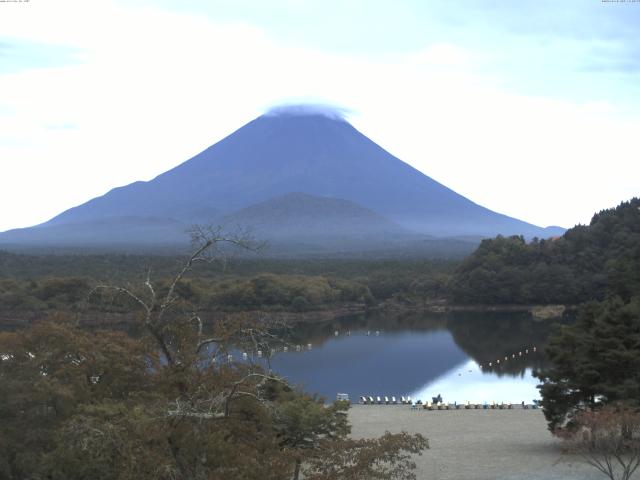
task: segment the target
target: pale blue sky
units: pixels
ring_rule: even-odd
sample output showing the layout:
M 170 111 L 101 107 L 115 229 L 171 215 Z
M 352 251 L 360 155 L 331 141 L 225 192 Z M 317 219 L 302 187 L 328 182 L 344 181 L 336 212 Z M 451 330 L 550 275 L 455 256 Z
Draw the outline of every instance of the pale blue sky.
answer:
M 133 180 L 146 180 L 180 163 L 277 103 L 304 100 L 335 104 L 353 111 L 349 118 L 357 128 L 403 160 L 469 198 L 495 210 L 541 225 L 586 223 L 593 212 L 640 194 L 640 159 L 636 138 L 640 129 L 640 2 L 615 3 L 598 0 L 473 1 L 257 0 L 126 1 L 34 0 L 28 3 L 0 3 L 0 201 L 15 207 L 0 214 L 0 230 L 39 223 L 70 207 Z
M 347 53 L 377 58 L 412 52 L 436 43 L 450 43 L 485 56 L 482 68 L 487 75 L 495 75 L 507 87 L 521 93 L 546 95 L 587 101 L 617 99 L 629 102 L 628 89 L 633 89 L 635 102 L 639 102 L 640 44 L 638 29 L 640 22 L 640 5 L 631 3 L 608 4 L 592 0 L 535 0 L 514 2 L 502 0 L 406 0 L 402 1 L 360 0 L 277 0 L 266 2 L 251 0 L 200 0 L 188 2 L 135 0 L 142 5 L 161 5 L 165 8 L 206 16 L 215 21 L 249 23 L 260 27 L 277 41 L 340 54 Z

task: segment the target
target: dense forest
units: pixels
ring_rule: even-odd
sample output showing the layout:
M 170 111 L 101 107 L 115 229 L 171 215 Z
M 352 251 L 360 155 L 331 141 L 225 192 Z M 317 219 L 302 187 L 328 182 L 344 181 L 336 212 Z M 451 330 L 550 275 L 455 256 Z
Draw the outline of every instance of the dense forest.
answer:
M 640 290 L 640 199 L 635 198 L 616 207 L 596 213 L 588 226 L 579 225 L 567 231 L 562 237 L 545 240 L 535 239 L 528 244 L 523 237 L 499 237 L 483 241 L 475 253 L 462 262 L 448 284 L 450 297 L 454 303 L 467 304 L 577 304 L 590 300 L 602 300 L 608 295 L 617 295 L 626 301 Z
M 360 308 L 367 308 L 388 300 L 413 301 L 425 301 L 444 297 L 446 284 L 456 264 L 449 260 L 356 260 L 340 259 L 332 260 L 272 259 L 257 257 L 231 259 L 224 263 L 204 263 L 194 267 L 194 271 L 177 286 L 182 297 L 201 310 L 227 312 L 253 310 L 301 312 L 333 309 L 350 305 Z M 179 256 L 102 254 L 98 255 L 32 255 L 0 252 L 0 302 L 5 313 L 18 314 L 28 312 L 36 315 L 58 311 L 130 312 L 129 304 L 118 298 L 106 303 L 88 294 L 98 285 L 122 284 L 131 286 L 142 285 L 149 272 L 161 289 L 165 288 L 171 274 L 184 258 Z
M 347 305 L 370 307 L 386 302 L 417 307 L 434 302 L 454 304 L 483 305 L 579 304 L 589 300 L 602 300 L 608 295 L 617 295 L 626 300 L 640 290 L 640 199 L 634 199 L 615 208 L 596 213 L 589 226 L 577 225 L 558 238 L 527 241 L 522 237 L 499 237 L 484 240 L 473 254 L 462 261 L 425 259 L 278 259 L 256 256 L 231 259 L 223 264 L 218 263 L 198 265 L 178 286 L 183 297 L 206 311 L 232 311 L 255 310 L 302 312 L 333 309 Z M 5 312 L 40 312 L 94 310 L 118 312 L 128 310 L 128 305 L 91 301 L 88 294 L 97 284 L 140 285 L 149 271 L 162 287 L 183 257 L 173 255 L 78 254 L 72 255 L 27 255 L 0 251 L 0 302 Z

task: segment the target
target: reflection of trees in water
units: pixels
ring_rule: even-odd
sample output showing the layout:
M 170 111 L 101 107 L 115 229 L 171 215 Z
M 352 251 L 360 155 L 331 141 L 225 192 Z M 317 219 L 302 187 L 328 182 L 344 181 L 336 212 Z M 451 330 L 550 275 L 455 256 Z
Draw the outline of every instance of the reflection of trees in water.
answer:
M 335 331 L 340 336 L 348 335 L 349 332 L 361 334 L 368 331 L 372 336 L 379 332 L 383 334 L 388 332 L 414 330 L 419 331 L 430 331 L 445 330 L 447 326 L 447 317 L 441 314 L 407 312 L 400 314 L 391 314 L 379 312 L 338 317 L 329 322 L 299 323 L 292 327 L 287 336 L 290 343 L 305 345 L 310 342 L 314 347 L 318 346 L 335 337 Z
M 363 314 L 336 318 L 330 322 L 297 324 L 287 334 L 289 343 L 305 345 L 309 343 L 316 347 L 335 337 L 336 330 L 341 337 L 349 332 L 361 334 L 368 330 L 372 336 L 377 330 L 382 334 L 397 331 L 430 331 L 449 330 L 456 344 L 477 363 L 483 366 L 483 371 L 492 372 L 498 375 L 523 376 L 527 368 L 538 369 L 546 366 L 547 362 L 543 352 L 549 335 L 555 322 L 543 321 L 535 321 L 529 312 L 451 312 L 444 314 L 427 313 L 423 312 L 393 313 L 376 312 L 371 314 Z M 537 352 L 532 351 L 533 346 L 537 347 Z M 500 359 L 500 365 L 496 364 L 496 359 Z M 529 349 L 529 354 L 525 354 L 525 349 Z M 505 355 L 509 360 L 504 361 Z
M 543 354 L 553 323 L 545 321 L 535 321 L 528 312 L 457 312 L 450 314 L 447 325 L 457 345 L 479 364 L 483 366 L 483 371 L 489 371 L 499 375 L 524 375 L 526 368 L 537 369 L 547 365 L 547 360 Z M 533 352 L 532 346 L 537 347 L 537 351 Z M 529 349 L 529 354 L 525 353 L 525 349 Z M 495 363 L 499 358 L 500 364 Z M 518 356 L 521 351 L 523 356 Z

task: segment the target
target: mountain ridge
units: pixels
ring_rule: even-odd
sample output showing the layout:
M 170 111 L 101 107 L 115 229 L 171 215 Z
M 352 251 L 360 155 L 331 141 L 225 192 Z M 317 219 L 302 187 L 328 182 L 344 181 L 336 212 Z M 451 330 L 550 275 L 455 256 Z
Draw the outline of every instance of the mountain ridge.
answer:
M 563 229 L 545 229 L 486 209 L 427 176 L 389 153 L 357 130 L 345 120 L 312 112 L 293 114 L 269 114 L 258 117 L 188 160 L 146 182 L 138 181 L 112 190 L 83 204 L 67 210 L 38 226 L 20 230 L 19 237 L 24 241 L 46 241 L 46 229 L 56 226 L 59 231 L 67 230 L 67 244 L 74 239 L 73 225 L 92 223 L 99 219 L 118 218 L 164 219 L 169 223 L 215 223 L 244 209 L 296 192 L 314 197 L 350 202 L 398 226 L 396 234 L 402 235 L 404 230 L 413 234 L 441 237 L 488 237 L 496 235 L 552 236 L 562 233 Z M 128 226 L 112 233 L 117 242 L 126 241 Z M 17 235 L 15 230 L 0 234 L 0 244 L 5 244 Z M 352 226 L 346 225 L 345 236 L 361 236 Z M 100 241 L 109 242 L 109 232 L 105 232 Z M 309 211 L 309 221 L 316 214 Z M 134 240 L 144 242 L 144 236 Z M 86 241 L 95 241 L 85 236 Z

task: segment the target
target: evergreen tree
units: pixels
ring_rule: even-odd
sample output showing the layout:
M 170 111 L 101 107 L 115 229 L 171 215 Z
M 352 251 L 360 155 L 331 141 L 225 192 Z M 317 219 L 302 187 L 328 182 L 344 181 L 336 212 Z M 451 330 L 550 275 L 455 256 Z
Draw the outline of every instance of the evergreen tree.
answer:
M 616 295 L 627 301 L 640 291 L 640 198 L 635 198 L 615 208 L 596 213 L 588 226 L 579 225 L 569 230 L 560 238 L 545 240 L 534 239 L 528 243 L 521 236 L 505 237 L 484 240 L 473 254 L 462 262 L 449 282 L 450 294 L 454 302 L 469 304 L 577 304 L 592 300 L 602 300 L 608 296 Z
M 540 388 L 545 415 L 551 430 L 567 425 L 571 427 L 574 416 L 579 411 L 596 408 L 600 405 L 619 402 L 640 404 L 640 297 L 636 297 L 626 304 L 619 296 L 602 302 L 590 302 L 582 307 L 577 322 L 573 325 L 560 327 L 550 340 L 546 351 L 552 366 L 536 374 L 542 381 Z

